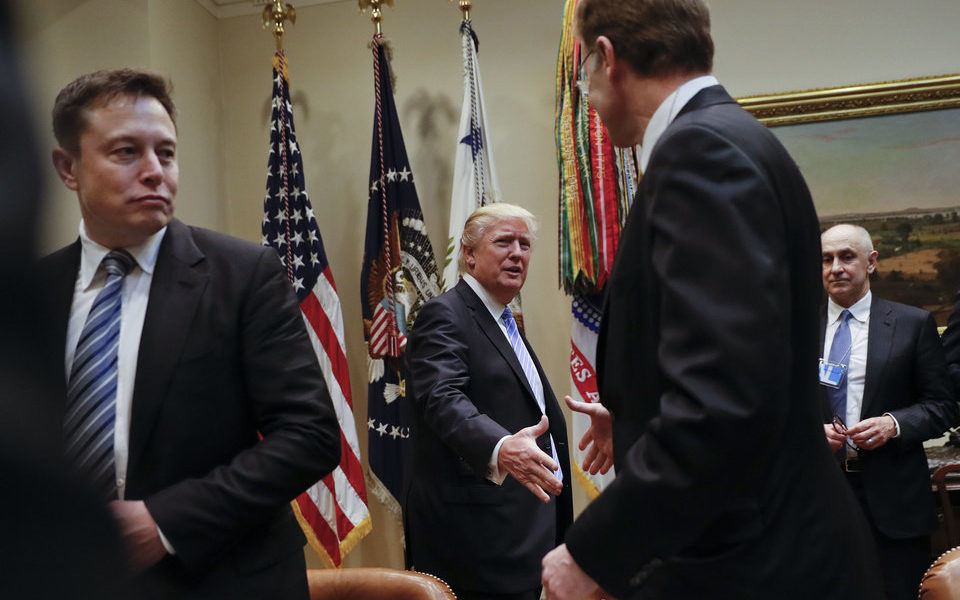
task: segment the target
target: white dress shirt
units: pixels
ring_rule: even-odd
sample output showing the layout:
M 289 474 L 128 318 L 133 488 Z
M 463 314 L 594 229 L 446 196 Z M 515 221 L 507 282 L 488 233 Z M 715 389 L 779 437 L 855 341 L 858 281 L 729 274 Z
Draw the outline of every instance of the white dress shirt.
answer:
M 703 75 L 690 80 L 681 85 L 663 101 L 653 114 L 646 128 L 641 145 L 640 168 L 641 173 L 645 173 L 654 147 L 659 139 L 678 114 L 695 95 L 705 88 L 720 84 L 713 75 Z
M 491 296 L 483 286 L 472 275 L 464 273 L 462 278 L 478 296 L 493 318 L 509 345 L 509 337 L 505 325 L 500 318 L 506 306 L 502 304 Z M 508 474 L 499 472 L 498 463 L 499 451 L 507 435 L 499 440 L 493 451 L 488 465 L 489 471 L 487 478 L 500 486 Z M 541 379 L 541 385 L 535 389 L 536 399 L 542 414 L 545 414 L 545 401 L 543 395 L 543 387 Z M 551 444 L 553 451 L 553 459 L 559 464 L 555 443 L 551 435 Z M 562 481 L 562 470 L 558 469 L 555 473 Z M 533 373 L 539 380 L 539 373 Z
M 868 290 L 862 298 L 848 308 L 852 316 L 848 323 L 851 336 L 851 348 L 847 366 L 847 395 L 846 414 L 842 416 L 847 427 L 851 427 L 861 420 L 862 405 L 866 376 L 866 363 L 867 359 L 869 323 L 872 300 L 872 292 Z M 827 323 L 824 338 L 823 358 L 829 357 L 834 337 L 840 323 L 840 316 L 844 308 L 828 298 L 827 313 Z M 892 417 L 897 429 L 896 438 L 900 433 L 899 422 L 889 413 L 883 413 Z
M 125 248 L 137 263 L 124 278 L 121 293 L 121 315 L 117 366 L 118 372 L 115 409 L 114 446 L 117 491 L 119 499 L 124 500 L 129 447 L 130 419 L 140 340 L 154 271 L 160 246 L 166 231 L 166 226 L 138 246 Z M 67 329 L 65 356 L 65 369 L 68 382 L 80 335 L 95 298 L 105 285 L 107 275 L 99 268 L 103 258 L 112 250 L 93 241 L 86 232 L 85 225 L 82 220 L 79 227 L 81 246 L 81 257 Z M 173 553 L 173 549 L 161 532 L 161 538 L 168 551 Z

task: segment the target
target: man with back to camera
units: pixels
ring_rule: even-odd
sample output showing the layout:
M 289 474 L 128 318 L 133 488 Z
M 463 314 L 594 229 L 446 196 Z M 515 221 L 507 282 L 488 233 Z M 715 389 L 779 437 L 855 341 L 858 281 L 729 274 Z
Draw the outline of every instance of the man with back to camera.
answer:
M 408 565 L 417 570 L 434 574 L 448 582 L 460 600 L 538 600 L 540 596 L 540 559 L 560 541 L 573 516 L 565 425 L 561 409 L 531 346 L 521 334 L 507 305 L 519 292 L 525 280 L 536 231 L 536 219 L 526 208 L 497 202 L 477 209 L 465 222 L 459 257 L 460 282 L 451 290 L 423 305 L 408 341 L 411 391 L 417 414 L 412 476 L 406 486 L 404 510 Z
M 64 434 L 67 458 L 108 504 L 125 540 L 139 598 L 307 598 L 303 536 L 287 503 L 338 464 L 340 443 L 336 417 L 291 287 L 273 250 L 185 224 L 173 218 L 178 182 L 177 131 L 167 82 L 155 74 L 130 68 L 82 75 L 59 92 L 52 115 L 58 146 L 53 152 L 53 164 L 66 187 L 77 193 L 82 217 L 79 240 L 42 260 L 40 267 L 51 288 L 57 337 L 50 341 L 50 352 L 62 353 L 65 369 L 56 374 L 64 394 Z
M 822 233 L 822 276 L 829 303 L 821 316 L 822 355 L 820 371 L 822 412 L 826 437 L 870 523 L 877 546 L 888 600 L 915 599 L 923 575 L 930 562 L 930 535 L 937 526 L 929 470 L 922 442 L 937 437 L 957 422 L 958 410 L 932 314 L 919 308 L 877 298 L 870 291 L 870 275 L 876 270 L 878 254 L 866 228 L 842 223 Z
M 606 294 L 598 346 L 599 399 L 613 416 L 613 449 L 617 477 L 583 512 L 567 532 L 566 542 L 544 558 L 543 582 L 551 600 L 585 597 L 599 586 L 617 598 L 804 599 L 874 599 L 884 597 L 867 524 L 824 442 L 816 397 L 817 313 L 820 302 L 818 222 L 809 193 L 798 168 L 772 133 L 744 111 L 711 76 L 713 51 L 708 10 L 701 0 L 580 0 L 575 27 L 582 44 L 584 88 L 617 147 L 642 144 L 641 181 L 624 229 Z

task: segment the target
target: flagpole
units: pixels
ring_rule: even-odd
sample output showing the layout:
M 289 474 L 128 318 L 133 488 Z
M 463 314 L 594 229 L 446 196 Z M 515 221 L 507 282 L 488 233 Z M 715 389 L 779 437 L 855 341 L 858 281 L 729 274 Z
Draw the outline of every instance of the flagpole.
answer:
M 275 0 L 270 4 L 266 5 L 262 13 L 263 23 L 263 28 L 268 29 L 272 28 L 276 43 L 278 53 L 283 50 L 282 38 L 285 32 L 285 21 L 289 20 L 291 24 L 295 24 L 296 18 L 296 11 L 294 6 L 289 3 L 283 3 L 282 0 Z

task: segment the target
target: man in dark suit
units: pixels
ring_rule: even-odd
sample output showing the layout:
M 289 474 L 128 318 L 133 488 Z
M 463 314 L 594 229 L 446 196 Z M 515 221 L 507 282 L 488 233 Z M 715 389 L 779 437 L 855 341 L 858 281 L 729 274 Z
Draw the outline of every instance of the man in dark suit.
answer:
M 822 275 L 829 302 L 821 318 L 821 403 L 826 437 L 871 524 L 878 549 L 887 596 L 889 600 L 915 598 L 923 573 L 931 561 L 929 535 L 937 526 L 929 470 L 922 444 L 957 423 L 958 411 L 933 317 L 925 310 L 874 297 L 870 289 L 870 274 L 876 270 L 877 258 L 869 233 L 861 227 L 841 223 L 822 234 Z
M 408 564 L 416 570 L 435 574 L 448 582 L 461 600 L 488 599 L 537 600 L 540 596 L 540 559 L 560 541 L 572 518 L 569 460 L 562 412 L 531 346 L 520 334 L 507 305 L 518 294 L 525 280 L 536 227 L 535 217 L 523 208 L 499 202 L 479 209 L 468 218 L 462 235 L 459 268 L 462 278 L 453 289 L 427 303 L 420 312 L 408 342 L 411 393 L 417 408 L 414 461 L 404 503 Z
M 701 0 L 580 0 L 575 27 L 583 49 L 584 89 L 617 146 L 642 144 L 641 167 L 643 177 L 624 228 L 606 294 L 598 347 L 598 383 L 601 402 L 612 415 L 616 478 L 583 512 L 567 532 L 566 542 L 544 559 L 544 584 L 551 600 L 585 597 L 599 586 L 617 598 L 820 598 L 882 598 L 866 522 L 824 443 L 816 398 L 819 239 L 816 215 L 806 186 L 794 162 L 771 132 L 740 108 L 711 75 L 713 48 L 708 10 Z
M 41 261 L 54 300 L 55 335 L 49 350 L 62 358 L 56 377 L 64 391 L 64 434 L 68 458 L 109 505 L 123 537 L 142 598 L 307 598 L 303 538 L 287 503 L 338 464 L 340 441 L 335 414 L 292 290 L 272 250 L 184 224 L 172 217 L 178 184 L 177 141 L 173 106 L 165 80 L 151 73 L 124 69 L 83 75 L 60 91 L 52 114 L 59 147 L 53 151 L 54 166 L 66 186 L 77 193 L 82 216 L 79 240 Z

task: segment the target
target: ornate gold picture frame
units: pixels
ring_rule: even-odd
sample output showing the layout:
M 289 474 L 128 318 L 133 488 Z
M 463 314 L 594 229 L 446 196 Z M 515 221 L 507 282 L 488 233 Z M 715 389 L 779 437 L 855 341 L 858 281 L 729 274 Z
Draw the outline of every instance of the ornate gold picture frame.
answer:
M 776 94 L 739 97 L 740 104 L 763 123 L 771 127 L 851 118 L 875 116 L 960 107 L 960 74 L 938 76 L 849 86 L 817 89 Z
M 870 232 L 879 255 L 878 268 L 871 286 L 879 296 L 925 308 L 934 314 L 939 324 L 945 324 L 960 284 L 960 131 L 960 74 L 739 98 L 741 105 L 773 130 L 797 163 L 810 189 L 823 229 L 840 222 L 860 224 Z

